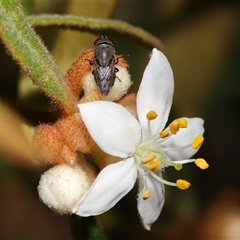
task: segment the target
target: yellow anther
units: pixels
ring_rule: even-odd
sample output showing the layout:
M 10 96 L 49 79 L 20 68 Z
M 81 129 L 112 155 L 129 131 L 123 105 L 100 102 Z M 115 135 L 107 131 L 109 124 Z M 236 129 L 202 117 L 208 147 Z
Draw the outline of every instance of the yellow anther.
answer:
M 160 165 L 160 161 L 158 160 L 156 160 L 152 162 L 148 165 L 148 169 L 152 171 L 156 171 L 159 167 Z
M 157 118 L 158 114 L 153 110 L 149 111 L 146 115 L 147 119 L 150 120 L 155 120 L 153 119 Z
M 150 194 L 150 190 L 148 190 L 144 191 L 144 193 L 142 195 L 142 199 L 145 200 L 149 198 Z
M 177 120 L 175 120 L 171 123 L 170 123 L 169 127 L 172 134 L 176 134 L 179 130 L 179 121 Z
M 151 162 L 157 157 L 154 155 L 149 155 L 148 157 L 144 158 L 141 162 L 142 164 L 146 164 Z
M 185 180 L 179 179 L 178 179 L 176 183 L 178 188 L 182 190 L 188 189 L 189 188 L 191 184 Z
M 202 135 L 198 135 L 193 141 L 191 145 L 193 149 L 198 149 L 196 148 L 200 147 L 204 140 L 204 137 Z
M 178 163 L 179 164 L 175 164 L 174 167 L 176 170 L 181 170 L 182 168 L 182 164 Z
M 179 120 L 178 118 L 179 127 L 182 128 L 187 128 L 188 123 L 186 119 L 182 118 L 180 118 Z
M 165 130 L 164 130 L 159 133 L 159 134 L 161 138 L 165 138 L 169 136 L 169 131 Z
M 210 166 L 209 165 L 203 158 L 199 158 L 195 160 L 195 164 L 201 169 L 206 169 Z

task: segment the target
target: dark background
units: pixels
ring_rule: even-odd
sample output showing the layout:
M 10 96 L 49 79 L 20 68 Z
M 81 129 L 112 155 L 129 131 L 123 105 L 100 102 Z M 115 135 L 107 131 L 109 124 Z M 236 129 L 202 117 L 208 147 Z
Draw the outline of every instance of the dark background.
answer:
M 164 51 L 172 66 L 175 78 L 175 95 L 170 119 L 182 116 L 192 117 L 196 116 L 201 117 L 205 120 L 205 142 L 196 156 L 206 158 L 210 166 L 208 170 L 202 171 L 193 165 L 188 165 L 180 172 L 170 169 L 165 170 L 165 178 L 173 181 L 178 178 L 188 179 L 192 184 L 190 189 L 183 191 L 166 186 L 166 201 L 158 221 L 154 223 L 151 232 L 144 230 L 138 217 L 136 201 L 137 188 L 132 191 L 112 209 L 106 213 L 98 217 L 104 228 L 109 239 L 240 239 L 240 137 L 240 46 L 240 1 L 151 1 L 119 1 L 113 13 L 112 18 L 122 20 L 144 29 L 161 39 L 164 45 Z M 0 168 L 0 239 L 69 239 L 71 235 L 67 216 L 59 216 L 50 210 L 38 200 L 37 186 L 41 174 L 45 169 L 41 168 L 34 170 L 18 166 L 1 157 Z M 19 68 L 5 52 L 4 46 L 0 44 L 0 94 L 1 98 L 35 105 L 35 101 L 23 98 L 19 99 Z M 129 41 L 120 36 L 113 36 L 109 35 L 114 41 L 117 52 L 124 55 L 130 65 L 130 73 L 134 82 L 133 91 L 137 91 L 150 51 L 137 43 Z M 41 2 L 33 3 L 33 12 L 64 12 L 67 2 L 57 2 L 43 7 Z M 49 50 L 54 48 L 59 32 L 55 30 L 38 30 Z M 46 99 L 40 94 L 36 104 L 46 103 Z M 77 56 L 83 47 L 79 42 L 79 51 Z

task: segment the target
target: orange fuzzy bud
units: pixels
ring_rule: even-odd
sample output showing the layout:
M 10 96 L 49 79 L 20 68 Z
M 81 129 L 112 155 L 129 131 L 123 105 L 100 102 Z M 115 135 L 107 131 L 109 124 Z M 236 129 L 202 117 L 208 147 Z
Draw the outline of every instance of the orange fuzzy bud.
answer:
M 64 142 L 62 137 L 58 130 L 53 126 L 47 125 L 39 125 L 36 129 L 33 139 L 33 151 L 34 159 L 41 163 L 48 164 L 52 164 L 54 165 L 59 164 L 64 162 L 73 163 L 76 161 L 77 157 L 76 153 L 69 148 Z
M 76 115 L 69 116 L 58 121 L 55 125 L 57 129 L 61 134 L 62 138 L 66 145 L 68 145 L 71 149 L 71 150 L 75 151 L 77 150 L 83 153 L 88 153 L 90 152 L 92 147 L 96 145 L 95 143 L 89 134 L 84 124 L 80 115 L 78 114 L 74 114 Z
M 34 158 L 38 161 L 42 163 L 51 164 L 58 164 L 64 161 L 59 153 L 59 149 L 63 149 L 64 145 L 64 142 L 63 142 L 59 133 L 53 126 L 47 125 L 39 125 L 36 129 L 33 139 L 33 150 Z
M 93 69 L 91 64 L 90 63 L 93 59 L 93 51 L 92 49 L 82 53 L 73 63 L 71 67 L 68 71 L 65 77 L 66 82 L 67 82 L 71 89 L 75 97 L 78 98 L 82 90 L 83 80 L 85 75 L 92 72 Z

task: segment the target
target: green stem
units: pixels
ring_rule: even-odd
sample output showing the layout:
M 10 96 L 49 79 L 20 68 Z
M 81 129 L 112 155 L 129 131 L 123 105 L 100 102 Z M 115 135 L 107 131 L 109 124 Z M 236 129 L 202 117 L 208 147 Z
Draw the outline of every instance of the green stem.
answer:
M 125 22 L 117 20 L 99 19 L 89 18 L 71 15 L 44 14 L 42 15 L 35 15 L 27 17 L 29 21 L 33 27 L 56 27 L 73 29 L 83 31 L 88 31 L 98 33 L 109 32 L 115 32 L 124 35 L 128 36 L 140 43 L 144 44 L 148 47 L 155 47 L 159 49 L 159 50 L 163 50 L 163 45 L 160 40 L 149 33 L 140 28 L 131 25 Z
M 95 217 L 81 217 L 73 214 L 69 217 L 70 219 L 70 223 L 72 234 L 73 239 L 76 240 L 80 240 L 78 239 L 85 240 L 105 240 L 106 238 L 97 222 Z
M 48 51 L 27 20 L 24 14 L 21 4 L 16 0 L 0 0 L 0 37 L 13 57 L 19 64 L 23 70 L 33 81 L 36 84 L 55 102 L 66 112 L 73 111 L 74 105 L 73 97 L 65 81 L 63 76 L 55 62 L 52 56 Z

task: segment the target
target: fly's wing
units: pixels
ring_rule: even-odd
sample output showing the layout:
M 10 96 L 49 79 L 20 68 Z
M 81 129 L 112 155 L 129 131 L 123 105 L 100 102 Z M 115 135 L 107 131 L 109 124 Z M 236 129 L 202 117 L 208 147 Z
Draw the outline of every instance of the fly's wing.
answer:
M 93 74 L 97 85 L 99 89 L 102 96 L 107 96 L 109 92 L 115 81 L 116 76 L 115 65 L 115 58 L 113 62 L 112 60 L 108 66 L 104 66 L 96 65 L 94 67 Z

